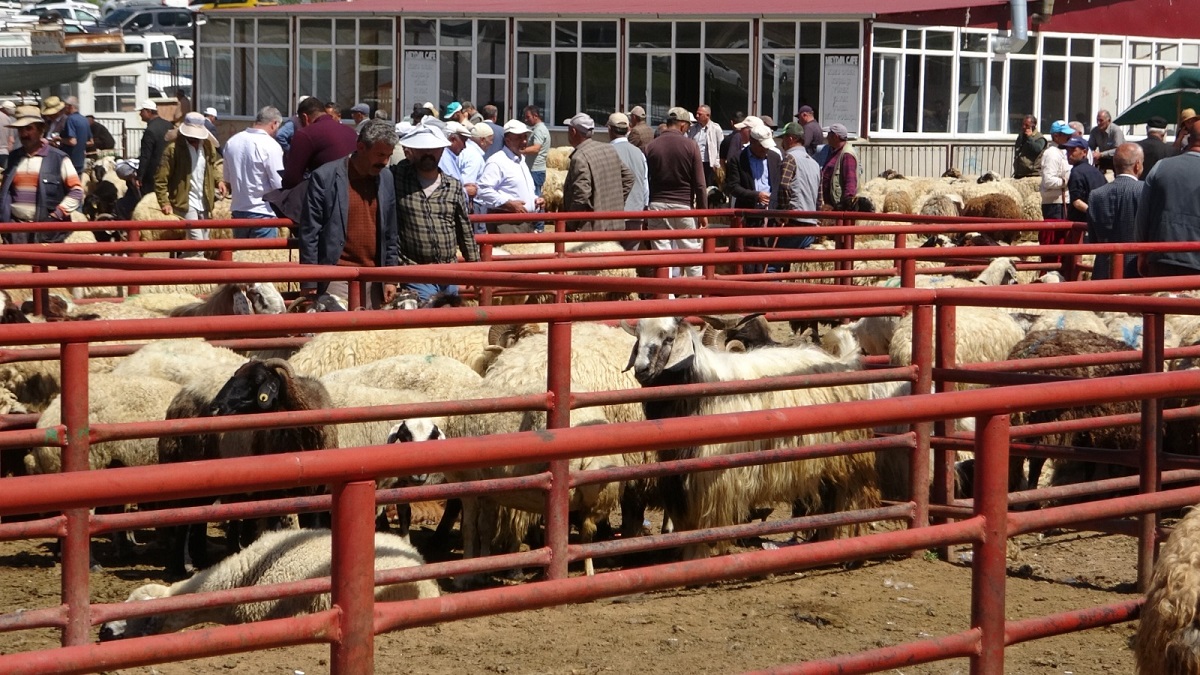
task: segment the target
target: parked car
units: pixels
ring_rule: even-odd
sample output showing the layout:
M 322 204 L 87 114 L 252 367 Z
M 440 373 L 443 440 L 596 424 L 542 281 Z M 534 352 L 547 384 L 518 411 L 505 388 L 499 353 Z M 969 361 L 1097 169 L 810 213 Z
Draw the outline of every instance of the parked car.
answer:
M 188 8 L 188 0 L 108 0 L 100 6 L 100 12 L 103 17 L 118 9 L 127 8 L 154 7 L 169 7 L 183 9 Z
M 127 7 L 113 11 L 102 19 L 102 24 L 119 28 L 126 33 L 165 33 L 180 38 L 190 38 L 194 35 L 195 13 L 190 10 L 168 7 Z
M 35 20 L 48 12 L 57 12 L 63 20 L 72 21 L 84 24 L 97 24 L 101 21 L 96 7 L 90 3 L 76 2 L 55 2 L 53 3 L 39 4 L 22 11 L 22 15 L 31 17 Z

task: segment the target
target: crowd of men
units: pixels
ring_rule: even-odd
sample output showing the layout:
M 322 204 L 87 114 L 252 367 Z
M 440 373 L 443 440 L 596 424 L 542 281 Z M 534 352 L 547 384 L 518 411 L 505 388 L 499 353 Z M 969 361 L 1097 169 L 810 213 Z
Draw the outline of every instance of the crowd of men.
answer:
M 1081 123 L 1058 120 L 1051 124 L 1048 139 L 1038 131 L 1036 118 L 1027 114 L 1014 147 L 1014 178 L 1039 177 L 1043 216 L 1047 219 L 1063 219 L 1086 224 L 1089 243 L 1188 242 L 1200 239 L 1200 118 L 1193 108 L 1181 110 L 1174 147 L 1165 142 L 1168 120 L 1156 115 L 1147 121 L 1147 137 L 1138 143 L 1126 142 L 1122 130 L 1114 124 L 1108 110 L 1100 110 L 1091 133 L 1085 137 Z M 1166 252 L 1127 257 L 1121 272 L 1123 277 L 1188 275 L 1200 273 L 1200 253 Z M 1113 278 L 1112 255 L 1097 254 L 1092 279 Z M 1058 244 L 1067 242 L 1067 231 L 1042 231 L 1039 236 L 1040 244 Z M 1056 256 L 1043 256 L 1043 261 L 1057 261 Z

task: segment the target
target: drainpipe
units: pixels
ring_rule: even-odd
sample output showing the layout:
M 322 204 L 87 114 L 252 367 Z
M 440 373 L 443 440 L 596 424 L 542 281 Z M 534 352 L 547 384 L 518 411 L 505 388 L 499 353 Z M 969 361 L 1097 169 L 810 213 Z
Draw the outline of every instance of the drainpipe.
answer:
M 1028 37 L 1027 0 L 1010 0 L 1011 18 L 1011 39 L 1010 50 L 1015 52 L 1020 50 L 1027 43 Z

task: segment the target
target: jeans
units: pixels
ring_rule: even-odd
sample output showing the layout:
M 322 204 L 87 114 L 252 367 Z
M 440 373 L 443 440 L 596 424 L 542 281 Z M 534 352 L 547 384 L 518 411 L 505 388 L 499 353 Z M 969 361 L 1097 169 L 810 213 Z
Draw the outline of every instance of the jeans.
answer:
M 428 302 L 430 298 L 438 293 L 443 293 L 447 295 L 458 295 L 458 289 L 457 285 L 426 283 L 403 283 L 403 289 L 412 291 L 416 293 L 421 304 Z
M 237 239 L 268 238 L 275 238 L 279 236 L 277 227 L 239 227 L 232 230 L 233 237 Z M 232 217 L 236 219 L 270 219 L 276 216 L 268 215 L 245 211 L 232 211 Z
M 546 175 L 546 170 L 540 171 L 531 171 L 531 175 L 533 180 L 535 196 L 541 197 Z M 534 231 L 540 233 L 544 231 L 544 221 L 539 221 L 534 223 Z M 527 210 L 533 211 L 533 205 L 526 205 Z

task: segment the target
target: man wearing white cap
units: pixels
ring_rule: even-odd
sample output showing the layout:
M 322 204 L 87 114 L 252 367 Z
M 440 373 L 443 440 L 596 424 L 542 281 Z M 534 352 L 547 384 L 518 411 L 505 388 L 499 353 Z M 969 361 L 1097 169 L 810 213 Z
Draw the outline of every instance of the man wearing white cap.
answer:
M 203 114 L 205 121 L 205 126 L 214 138 L 218 138 L 216 123 L 218 116 L 218 112 L 215 107 L 205 107 Z M 221 152 L 220 141 L 218 140 L 218 151 Z
M 449 143 L 449 150 L 455 156 L 460 174 L 458 178 L 463 186 L 469 208 L 477 192 L 479 177 L 486 162 L 482 151 L 477 144 L 471 141 L 472 134 L 470 129 L 458 122 L 451 121 L 446 124 L 446 137 Z
M 528 142 L 529 129 L 521 120 L 512 119 L 503 126 L 504 136 L 504 148 L 488 158 L 480 178 L 475 202 L 489 213 L 526 213 L 540 211 L 544 205 L 544 200 L 537 196 L 533 178 L 522 154 Z M 489 233 L 527 233 L 535 231 L 532 222 L 514 223 L 488 223 L 486 227 Z
M 727 167 L 731 163 L 735 162 L 742 151 L 750 143 L 750 133 L 752 129 L 761 126 L 765 126 L 760 118 L 756 116 L 751 115 L 743 117 L 743 120 L 733 125 L 733 132 L 730 136 L 731 140 L 727 149 L 727 154 L 724 159 Z
M 776 147 L 770 127 L 762 125 L 751 129 L 749 143 L 734 160 L 726 165 L 725 191 L 734 201 L 734 209 L 777 209 L 781 175 L 781 156 L 771 150 Z M 763 227 L 767 224 L 760 218 L 747 219 L 747 227 Z M 766 246 L 764 238 L 753 238 L 746 241 L 749 246 Z M 759 271 L 760 266 L 751 264 L 749 272 Z
M 460 250 L 465 261 L 472 262 L 480 260 L 462 184 L 456 179 L 441 172 L 438 167 L 441 156 L 451 144 L 437 127 L 424 125 L 411 131 L 400 139 L 406 158 L 391 168 L 395 186 L 400 264 L 409 265 L 455 263 Z M 452 283 L 405 283 L 406 290 L 414 291 L 423 303 L 436 294 L 456 295 L 458 290 Z M 462 128 L 461 124 L 450 122 L 448 129 Z
M 393 125 L 385 121 L 371 120 L 358 134 L 354 151 L 348 155 L 325 163 L 310 174 L 307 183 L 304 214 L 298 226 L 300 260 L 302 264 L 333 265 L 355 267 L 382 267 L 398 265 L 395 186 L 390 172 L 385 171 L 398 139 Z M 348 298 L 348 281 L 333 282 L 301 282 L 302 291 L 312 295 L 332 295 L 345 302 Z M 371 283 L 361 299 L 367 309 L 376 309 L 392 299 L 396 291 L 396 285 Z
M 568 141 L 574 147 L 563 188 L 563 210 L 567 212 L 597 212 L 624 211 L 625 200 L 633 186 L 633 176 L 612 147 L 593 140 L 595 124 L 593 119 L 586 113 L 578 113 L 562 123 L 568 128 Z M 583 220 L 567 221 L 566 227 L 568 231 L 624 230 L 623 220 Z
M 5 165 L 9 154 L 13 146 L 16 135 L 16 130 L 8 127 L 13 122 L 16 111 L 16 106 L 11 100 L 5 100 L 0 103 L 0 166 Z
M 37 106 L 17 106 L 14 119 L 9 126 L 18 132 L 19 146 L 13 148 L 4 167 L 3 181 L 0 185 L 0 222 L 26 222 L 67 221 L 83 200 L 83 191 L 80 180 L 66 154 L 48 144 L 43 138 L 47 125 Z M 4 243 L 43 243 L 64 241 L 70 232 L 64 231 L 48 232 L 20 232 L 4 233 L 3 238 Z
M 707 209 L 707 190 L 703 167 L 697 145 L 684 135 L 694 118 L 685 108 L 675 107 L 668 112 L 665 131 L 646 146 L 650 193 L 648 210 L 664 212 L 661 217 L 648 218 L 647 230 L 693 230 L 707 226 L 707 219 L 701 218 L 698 223 L 696 217 L 668 217 L 670 211 Z M 651 240 L 651 246 L 657 250 L 669 250 L 700 251 L 701 239 L 688 239 Z M 703 271 L 700 265 L 672 269 L 671 276 L 699 277 Z
M 154 187 L 160 208 L 165 215 L 174 215 L 190 221 L 210 219 L 217 192 L 224 196 L 226 191 L 223 181 L 223 164 L 215 143 L 205 125 L 203 116 L 197 112 L 188 112 L 180 125 L 175 140 L 167 145 L 155 174 Z M 191 228 L 186 230 L 188 240 L 208 240 L 208 229 Z M 200 255 L 195 252 L 188 257 Z
M 139 111 L 140 118 L 147 125 L 142 137 L 139 155 L 139 166 L 138 185 L 145 192 L 153 189 L 156 173 L 164 151 L 167 145 L 166 134 L 172 130 L 171 123 L 158 115 L 158 108 L 155 102 L 148 99 L 142 102 Z

